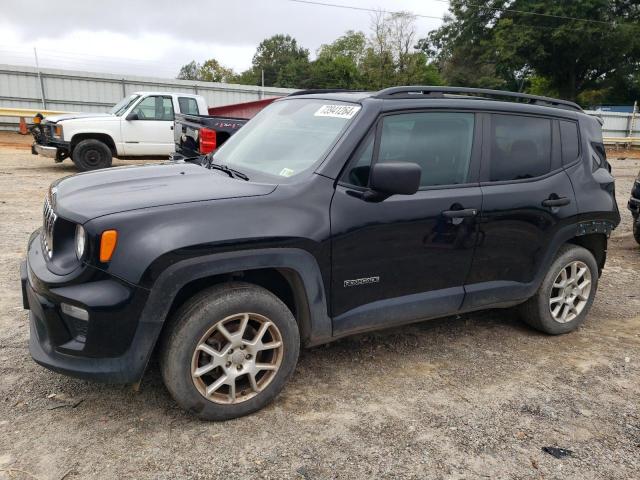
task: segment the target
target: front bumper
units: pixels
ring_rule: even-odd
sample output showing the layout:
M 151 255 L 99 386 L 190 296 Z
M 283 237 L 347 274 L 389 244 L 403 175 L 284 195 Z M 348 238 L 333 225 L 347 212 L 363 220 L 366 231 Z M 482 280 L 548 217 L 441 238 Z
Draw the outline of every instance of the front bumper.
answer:
M 41 251 L 39 231 L 30 238 L 27 260 L 22 263 L 20 268 L 24 307 L 29 310 L 30 334 L 29 350 L 34 360 L 42 366 L 57 372 L 86 379 L 114 383 L 134 383 L 140 381 L 162 324 L 141 321 L 140 316 L 148 295 L 147 290 L 131 285 L 92 267 L 81 267 L 82 271 L 64 276 L 53 275 L 47 268 L 45 259 Z M 88 321 L 64 313 L 61 308 L 62 302 L 88 311 Z
M 52 146 L 46 146 L 35 143 L 32 146 L 32 154 L 39 155 L 50 158 L 58 158 L 58 147 Z

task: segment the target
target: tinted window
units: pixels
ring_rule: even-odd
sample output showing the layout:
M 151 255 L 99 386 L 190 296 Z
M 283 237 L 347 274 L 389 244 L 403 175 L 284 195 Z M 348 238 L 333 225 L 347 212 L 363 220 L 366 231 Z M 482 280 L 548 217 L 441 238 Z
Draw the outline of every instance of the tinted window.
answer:
M 575 122 L 565 121 L 560 121 L 561 147 L 563 164 L 567 164 L 572 162 L 579 156 L 579 146 L 578 127 Z
M 178 101 L 181 113 L 188 114 L 195 114 L 195 115 L 199 114 L 197 103 L 195 99 L 187 97 L 178 97 Z
M 346 174 L 345 181 L 352 185 L 366 187 L 368 183 L 370 168 L 372 162 L 374 142 L 374 132 L 371 132 L 356 151 L 354 157 Z
M 174 114 L 172 100 L 170 97 L 156 96 L 151 96 L 144 98 L 131 112 L 137 114 L 139 120 L 159 120 L 172 121 L 174 118 Z
M 491 141 L 491 158 L 490 181 L 500 181 L 524 179 L 540 176 L 549 172 L 551 167 L 551 120 L 547 119 L 512 115 L 492 115 Z
M 378 157 L 378 162 L 410 162 L 418 164 L 422 168 L 421 187 L 431 186 L 461 184 L 467 181 L 472 148 L 475 115 L 471 113 L 453 113 L 431 112 L 393 115 L 384 117 Z

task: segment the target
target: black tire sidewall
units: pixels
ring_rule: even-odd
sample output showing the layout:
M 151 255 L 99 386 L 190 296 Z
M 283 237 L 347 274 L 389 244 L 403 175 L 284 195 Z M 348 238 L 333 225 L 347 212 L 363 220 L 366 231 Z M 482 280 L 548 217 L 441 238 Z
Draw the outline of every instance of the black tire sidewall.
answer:
M 72 159 L 79 171 L 90 171 L 110 167 L 112 163 L 112 154 L 111 150 L 106 144 L 99 140 L 93 139 L 88 139 L 80 142 L 74 149 L 72 155 Z M 97 162 L 91 162 L 85 157 L 91 153 L 97 154 L 100 157 Z
M 584 320 L 588 314 L 594 301 L 597 290 L 599 270 L 593 254 L 584 248 L 577 246 L 571 246 L 563 251 L 554 261 L 541 286 L 537 294 L 536 300 L 538 304 L 539 318 L 540 327 L 546 332 L 552 334 L 558 334 L 567 333 L 578 327 Z M 581 261 L 586 264 L 590 271 L 591 275 L 591 289 L 588 301 L 582 311 L 574 320 L 565 323 L 561 323 L 555 320 L 552 315 L 549 308 L 549 299 L 553 283 L 560 272 L 564 268 L 573 261 Z
M 640 217 L 634 217 L 633 222 L 633 232 L 634 238 L 639 245 L 640 243 Z
M 161 359 L 161 367 L 164 383 L 175 400 L 181 407 L 206 420 L 225 420 L 246 415 L 262 408 L 272 401 L 282 389 L 293 373 L 298 359 L 300 344 L 298 328 L 293 316 L 286 306 L 270 292 L 260 287 L 244 284 L 234 284 L 210 289 L 198 295 L 179 310 L 175 318 L 175 322 L 162 345 Z M 194 384 L 191 377 L 191 363 L 194 350 L 198 342 L 209 328 L 221 319 L 242 312 L 258 313 L 265 316 L 277 326 L 281 333 L 284 349 L 282 363 L 275 377 L 267 387 L 253 398 L 237 404 L 227 405 L 214 403 L 203 397 Z

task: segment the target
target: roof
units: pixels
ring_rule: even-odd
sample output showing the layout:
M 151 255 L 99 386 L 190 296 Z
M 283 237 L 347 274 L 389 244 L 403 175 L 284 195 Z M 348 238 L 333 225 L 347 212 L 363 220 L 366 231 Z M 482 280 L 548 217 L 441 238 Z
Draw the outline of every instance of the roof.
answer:
M 181 92 L 175 92 L 149 91 L 137 91 L 132 93 L 132 94 L 139 95 L 147 95 L 151 94 L 158 95 L 166 95 L 168 96 L 177 95 L 185 97 L 194 97 L 192 98 L 200 97 L 200 95 L 195 94 L 191 93 Z
M 583 113 L 582 107 L 573 102 L 554 98 L 507 91 L 460 87 L 434 86 L 403 86 L 389 88 L 376 92 L 336 90 L 307 90 L 295 92 L 289 96 L 304 96 L 308 98 L 328 98 L 337 100 L 361 102 L 366 98 L 372 98 L 388 100 L 429 100 L 440 99 L 463 100 L 478 100 L 485 102 L 495 102 L 531 106 L 547 107 Z

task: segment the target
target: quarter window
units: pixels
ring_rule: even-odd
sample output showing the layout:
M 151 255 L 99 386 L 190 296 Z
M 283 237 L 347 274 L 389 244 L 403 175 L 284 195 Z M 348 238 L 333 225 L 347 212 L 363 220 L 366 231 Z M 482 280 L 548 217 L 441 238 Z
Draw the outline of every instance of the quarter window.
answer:
M 174 111 L 171 97 L 157 96 L 149 96 L 145 98 L 134 108 L 132 113 L 138 114 L 138 120 L 156 120 L 173 121 L 174 117 Z
M 576 122 L 566 121 L 560 121 L 561 147 L 563 164 L 568 164 L 576 160 L 579 154 L 579 145 L 578 128 Z
M 532 178 L 544 175 L 551 170 L 551 120 L 544 118 L 494 114 L 492 118 L 492 124 L 490 141 L 491 153 L 490 181 L 506 181 Z
M 194 98 L 186 97 L 178 97 L 178 101 L 181 113 L 186 114 L 192 114 L 196 115 L 199 113 L 197 103 Z

